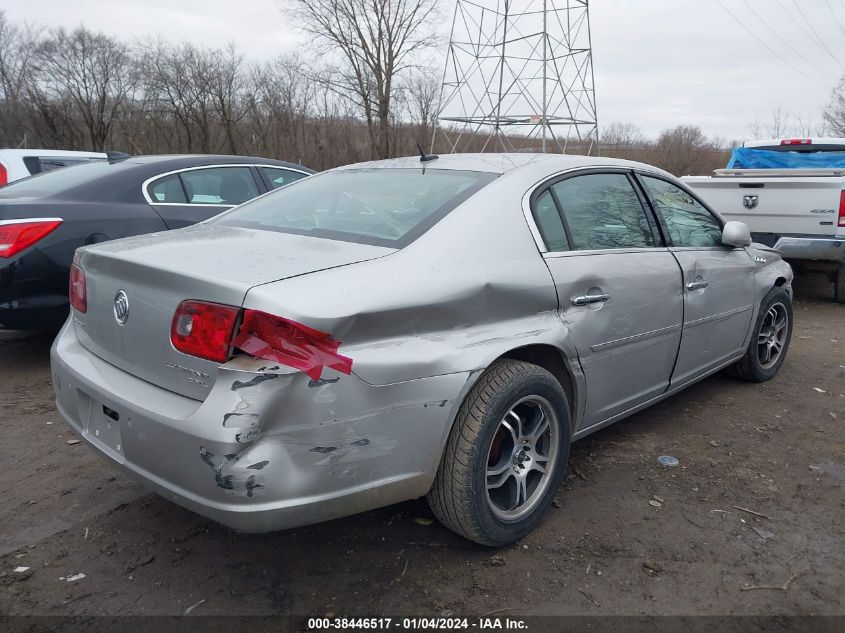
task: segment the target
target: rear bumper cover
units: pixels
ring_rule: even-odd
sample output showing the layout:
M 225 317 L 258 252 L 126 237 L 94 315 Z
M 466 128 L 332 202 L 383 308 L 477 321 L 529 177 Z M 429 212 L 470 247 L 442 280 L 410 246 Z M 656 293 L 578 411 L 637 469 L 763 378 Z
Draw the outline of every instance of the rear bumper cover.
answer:
M 25 330 L 40 329 L 58 330 L 67 318 L 70 308 L 68 300 L 68 282 L 67 271 L 61 269 L 36 248 L 31 248 L 8 259 L 0 259 L 0 327 Z
M 774 246 L 786 259 L 800 259 L 845 262 L 845 238 L 832 237 L 828 238 L 818 238 L 794 236 L 780 236 Z
M 221 367 L 208 397 L 202 402 L 159 388 L 109 364 L 87 351 L 77 340 L 71 320 L 59 334 L 50 352 L 57 408 L 68 424 L 89 444 L 155 492 L 191 510 L 242 532 L 267 532 L 344 516 L 424 495 L 433 480 L 456 407 L 468 387 L 469 373 L 459 373 L 375 387 L 351 375 L 313 381 L 303 374 L 280 368 L 267 372 L 266 362 L 239 358 Z

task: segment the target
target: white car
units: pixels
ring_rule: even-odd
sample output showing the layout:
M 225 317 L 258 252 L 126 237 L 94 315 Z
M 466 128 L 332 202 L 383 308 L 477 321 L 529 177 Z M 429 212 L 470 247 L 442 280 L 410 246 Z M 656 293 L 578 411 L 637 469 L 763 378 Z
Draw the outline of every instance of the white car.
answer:
M 0 149 L 0 186 L 33 175 L 61 167 L 72 165 L 93 160 L 102 160 L 107 159 L 107 153 L 59 150 L 37 149 Z

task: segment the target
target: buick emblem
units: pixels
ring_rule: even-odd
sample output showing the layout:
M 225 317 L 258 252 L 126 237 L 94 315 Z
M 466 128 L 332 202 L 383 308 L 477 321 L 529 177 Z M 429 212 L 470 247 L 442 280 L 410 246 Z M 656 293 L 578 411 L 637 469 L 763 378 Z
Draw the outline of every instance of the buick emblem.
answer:
M 118 324 L 123 325 L 126 323 L 129 317 L 129 302 L 127 294 L 122 290 L 120 290 L 115 294 L 113 310 L 115 318 Z
M 745 195 L 743 199 L 743 203 L 744 207 L 750 210 L 756 208 L 759 202 L 759 195 Z

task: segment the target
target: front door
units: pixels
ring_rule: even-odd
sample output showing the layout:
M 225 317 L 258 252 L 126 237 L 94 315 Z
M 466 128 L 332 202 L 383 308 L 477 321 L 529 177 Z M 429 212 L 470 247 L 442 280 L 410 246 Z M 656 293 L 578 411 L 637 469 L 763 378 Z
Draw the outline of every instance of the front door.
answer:
M 626 172 L 572 175 L 553 184 L 534 198 L 533 214 L 549 251 L 544 256 L 557 288 L 561 315 L 573 337 L 587 385 L 585 414 L 579 429 L 587 428 L 623 412 L 666 391 L 678 351 L 683 313 L 680 269 L 672 253 L 664 246 Z
M 721 241 L 722 222 L 688 192 L 665 180 L 653 176 L 639 175 L 644 187 L 671 243 L 671 250 L 683 272 L 684 302 L 684 322 L 680 351 L 672 379 L 672 386 L 680 385 L 716 368 L 741 355 L 744 351 L 754 309 L 754 280 L 756 265 L 746 249 L 724 246 Z

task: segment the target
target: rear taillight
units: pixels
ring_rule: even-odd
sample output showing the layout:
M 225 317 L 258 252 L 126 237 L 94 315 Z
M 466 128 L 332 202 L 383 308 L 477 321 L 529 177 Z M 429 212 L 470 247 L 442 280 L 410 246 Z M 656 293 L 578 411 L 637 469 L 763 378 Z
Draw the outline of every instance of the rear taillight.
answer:
M 0 258 L 8 258 L 36 243 L 57 228 L 63 221 L 58 218 L 45 218 L 43 219 L 20 219 L 0 221 Z
M 8 184 L 8 173 L 6 167 L 0 162 L 0 186 Z
M 335 340 L 328 334 L 288 319 L 249 309 L 243 311 L 240 325 L 235 333 L 235 326 L 241 313 L 239 308 L 220 304 L 189 300 L 178 305 L 171 326 L 171 341 L 175 349 L 186 354 L 218 362 L 225 362 L 230 358 L 232 349 L 236 348 L 254 357 L 274 362 L 301 370 L 314 380 L 319 379 L 325 366 L 346 374 L 351 373 L 352 359 L 337 353 L 340 342 Z
M 85 274 L 78 264 L 74 261 L 70 267 L 69 290 L 69 298 L 72 308 L 83 314 L 87 312 L 87 290 Z
M 272 361 L 301 370 L 314 380 L 319 380 L 325 366 L 346 374 L 351 374 L 352 359 L 337 353 L 340 342 L 333 339 L 328 333 L 317 330 L 291 320 L 254 310 L 245 310 L 242 323 L 232 345 L 253 356 Z
M 812 144 L 812 139 L 808 139 L 804 138 L 805 139 L 784 139 L 780 141 L 780 145 L 784 146 L 785 145 L 807 145 Z
M 845 191 L 841 192 L 839 211 L 838 218 L 838 227 L 845 227 Z
M 220 304 L 188 300 L 179 304 L 173 318 L 171 326 L 171 341 L 175 349 L 186 354 L 217 362 L 225 362 L 230 357 L 230 348 L 234 327 L 239 314 L 239 308 Z

